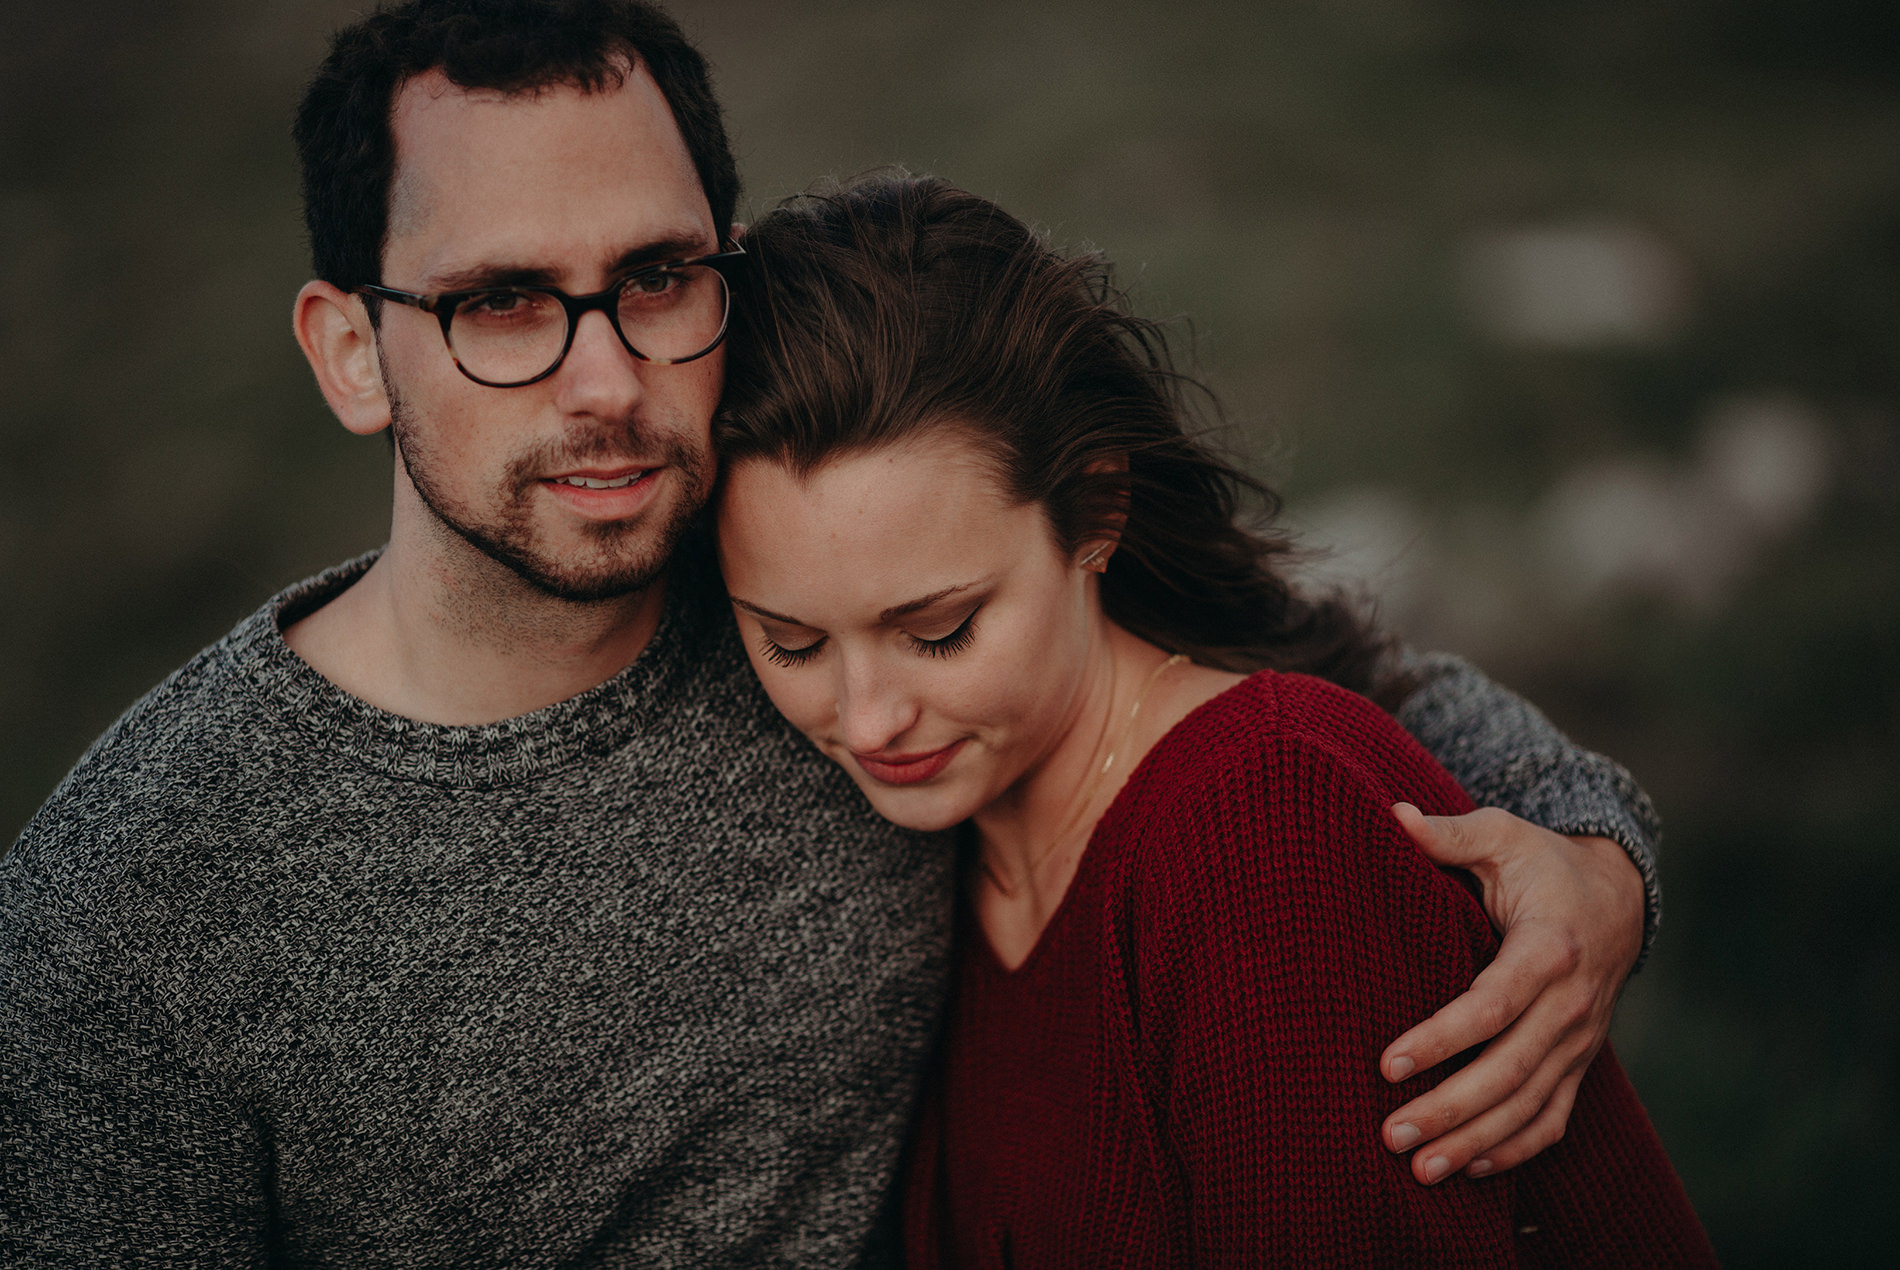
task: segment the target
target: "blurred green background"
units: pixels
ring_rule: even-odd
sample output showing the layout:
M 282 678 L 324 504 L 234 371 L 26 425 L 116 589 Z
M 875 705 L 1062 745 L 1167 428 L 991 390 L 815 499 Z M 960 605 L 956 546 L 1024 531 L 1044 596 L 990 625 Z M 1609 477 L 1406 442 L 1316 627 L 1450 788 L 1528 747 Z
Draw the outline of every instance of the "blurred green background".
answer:
M 1118 262 L 1146 313 L 1192 315 L 1187 347 L 1226 399 L 1254 464 L 1289 493 L 1293 516 L 1335 551 L 1317 567 L 1379 594 L 1388 617 L 1418 642 L 1464 651 L 1639 774 L 1666 816 L 1667 921 L 1655 957 L 1626 994 L 1617 1041 L 1724 1259 L 1733 1266 L 1881 1262 L 1876 1229 L 1900 1188 L 1900 831 L 1900 6 L 1888 1 L 1331 0 L 1326 3 L 704 3 L 674 6 L 717 65 L 755 210 L 813 179 L 896 160 L 949 177 Z M 9 5 L 0 81 L 0 832 L 10 838 L 91 739 L 128 703 L 281 586 L 382 540 L 390 463 L 381 441 L 350 438 L 325 412 L 289 335 L 290 300 L 306 274 L 287 119 L 329 30 L 358 6 L 313 0 L 76 1 Z

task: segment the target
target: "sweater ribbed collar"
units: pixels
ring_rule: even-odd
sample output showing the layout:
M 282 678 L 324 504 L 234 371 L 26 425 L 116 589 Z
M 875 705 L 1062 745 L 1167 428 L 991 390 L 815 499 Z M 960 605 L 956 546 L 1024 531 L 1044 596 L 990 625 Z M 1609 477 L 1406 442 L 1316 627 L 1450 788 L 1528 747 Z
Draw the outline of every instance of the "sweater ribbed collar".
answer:
M 378 708 L 343 691 L 296 655 L 284 640 L 281 629 L 329 601 L 362 577 L 381 551 L 369 553 L 280 592 L 232 632 L 225 643 L 239 674 L 308 742 L 385 776 L 459 788 L 486 789 L 528 782 L 564 768 L 608 755 L 641 733 L 665 729 L 659 720 L 690 698 L 689 685 L 715 647 L 721 590 L 706 546 L 688 538 L 670 564 L 665 607 L 651 641 L 634 662 L 604 682 L 569 699 L 520 716 L 485 725 L 453 726 L 416 721 Z

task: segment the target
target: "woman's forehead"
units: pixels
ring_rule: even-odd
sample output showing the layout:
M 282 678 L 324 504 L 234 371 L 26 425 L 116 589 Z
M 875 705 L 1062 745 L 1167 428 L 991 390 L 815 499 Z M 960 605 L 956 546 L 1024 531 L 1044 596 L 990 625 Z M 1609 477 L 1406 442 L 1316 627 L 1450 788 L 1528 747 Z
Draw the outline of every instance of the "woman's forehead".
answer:
M 1047 538 L 1040 509 L 1011 502 L 992 468 L 964 442 L 942 441 L 847 454 L 801 474 L 777 460 L 746 460 L 727 472 L 719 507 L 721 550 L 733 585 L 809 593 L 821 584 L 828 595 L 854 597 L 854 606 L 880 609 L 935 589 L 960 584 L 964 573 L 981 572 Z

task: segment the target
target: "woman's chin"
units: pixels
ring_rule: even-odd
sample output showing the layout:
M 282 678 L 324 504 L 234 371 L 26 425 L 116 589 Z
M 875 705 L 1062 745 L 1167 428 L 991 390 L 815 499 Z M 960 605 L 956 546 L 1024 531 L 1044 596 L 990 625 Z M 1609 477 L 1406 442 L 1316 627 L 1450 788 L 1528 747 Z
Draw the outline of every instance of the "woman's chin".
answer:
M 902 828 L 924 832 L 935 832 L 949 829 L 969 818 L 976 808 L 963 805 L 966 800 L 949 797 L 948 791 L 919 789 L 899 790 L 859 774 L 857 782 L 877 813 Z

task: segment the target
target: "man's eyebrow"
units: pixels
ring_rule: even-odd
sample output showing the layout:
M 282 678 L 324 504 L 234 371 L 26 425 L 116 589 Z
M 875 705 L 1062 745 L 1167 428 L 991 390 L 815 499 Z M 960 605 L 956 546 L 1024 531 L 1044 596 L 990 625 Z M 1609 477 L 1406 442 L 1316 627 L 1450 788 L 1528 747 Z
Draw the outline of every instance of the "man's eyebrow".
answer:
M 544 267 L 524 266 L 490 263 L 483 263 L 450 270 L 433 276 L 431 290 L 442 293 L 510 286 L 556 286 L 556 271 Z
M 716 242 L 709 248 L 705 235 L 698 233 L 669 235 L 628 250 L 615 259 L 608 269 L 608 273 L 615 275 L 642 267 L 688 259 L 716 252 L 720 245 Z
M 543 266 L 520 265 L 501 262 L 484 262 L 446 271 L 432 277 L 430 289 L 435 292 L 451 292 L 511 286 L 559 286 L 559 271 Z M 610 262 L 605 272 L 610 279 L 639 268 L 686 259 L 709 253 L 705 237 L 697 232 L 668 235 L 628 249 Z

